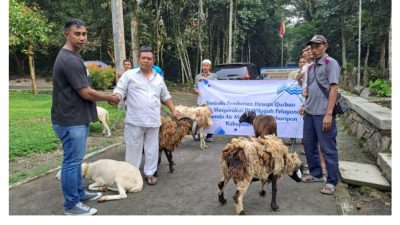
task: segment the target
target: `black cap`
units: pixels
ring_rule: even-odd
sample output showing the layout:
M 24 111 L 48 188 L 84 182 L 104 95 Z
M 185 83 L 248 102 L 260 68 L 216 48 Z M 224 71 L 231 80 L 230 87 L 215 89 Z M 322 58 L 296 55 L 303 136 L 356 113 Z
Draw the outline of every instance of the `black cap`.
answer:
M 312 43 L 316 43 L 320 44 L 322 43 L 327 44 L 327 39 L 322 35 L 314 35 L 311 40 L 307 42 L 307 45 L 310 45 Z

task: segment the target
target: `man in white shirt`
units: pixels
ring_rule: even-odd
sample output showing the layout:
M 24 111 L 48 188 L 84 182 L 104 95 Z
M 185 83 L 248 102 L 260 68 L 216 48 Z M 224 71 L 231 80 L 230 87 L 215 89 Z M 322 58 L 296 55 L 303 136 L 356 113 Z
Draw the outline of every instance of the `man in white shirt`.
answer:
M 145 154 L 144 172 L 148 185 L 154 185 L 157 183 L 157 179 L 154 175 L 157 170 L 159 147 L 159 140 L 158 136 L 161 123 L 160 116 L 160 107 L 162 103 L 168 107 L 174 117 L 178 116 L 174 106 L 173 102 L 162 77 L 153 69 L 154 59 L 154 53 L 150 47 L 141 47 L 139 53 L 139 61 L 140 67 L 126 71 L 120 78 L 114 91 L 122 100 L 126 95 L 127 109 L 127 114 L 125 120 L 125 124 L 124 135 L 126 143 L 126 151 L 125 160 L 140 169 L 142 154 L 143 147 Z

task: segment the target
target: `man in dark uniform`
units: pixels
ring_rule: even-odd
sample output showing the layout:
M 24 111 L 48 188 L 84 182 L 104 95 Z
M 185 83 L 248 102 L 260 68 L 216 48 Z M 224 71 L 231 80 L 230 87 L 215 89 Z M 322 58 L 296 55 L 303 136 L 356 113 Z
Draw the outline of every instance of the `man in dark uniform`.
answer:
M 320 192 L 324 194 L 333 194 L 338 181 L 339 170 L 338 167 L 338 154 L 336 141 L 337 131 L 335 117 L 333 113 L 337 95 L 340 71 L 340 67 L 337 61 L 326 54 L 328 46 L 326 38 L 321 35 L 315 35 L 307 44 L 311 46 L 312 54 L 315 60 L 314 64 L 308 67 L 307 86 L 307 91 L 308 95 L 304 107 L 305 112 L 304 117 L 304 125 L 303 138 L 307 162 L 309 167 L 310 175 L 303 177 L 303 182 L 309 183 L 312 182 L 325 182 L 318 151 L 318 144 L 319 144 L 325 160 L 327 172 L 326 184 Z
M 98 92 L 91 88 L 91 84 L 84 62 L 79 53 L 85 45 L 87 41 L 87 32 L 86 27 L 83 21 L 78 19 L 68 19 L 65 23 L 64 28 L 65 44 L 57 56 L 53 70 L 53 94 L 51 116 L 54 131 L 61 141 L 63 149 L 63 160 L 61 174 L 61 183 L 63 194 L 65 199 L 64 208 L 64 214 L 69 215 L 91 215 L 96 214 L 97 210 L 83 204 L 82 202 L 96 200 L 101 197 L 101 193 L 96 193 L 86 192 L 82 177 L 81 165 L 85 154 L 87 137 L 89 132 L 89 123 L 97 119 L 96 101 L 105 100 L 112 104 L 116 105 L 119 101 L 117 96 L 111 94 Z

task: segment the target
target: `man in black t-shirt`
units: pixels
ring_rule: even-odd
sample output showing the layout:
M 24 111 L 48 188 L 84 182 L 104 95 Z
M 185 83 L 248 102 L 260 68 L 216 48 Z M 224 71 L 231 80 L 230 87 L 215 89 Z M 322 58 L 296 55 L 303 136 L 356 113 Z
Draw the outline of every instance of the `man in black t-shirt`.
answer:
M 66 39 L 66 43 L 60 51 L 56 59 L 53 70 L 53 94 L 51 116 L 54 131 L 61 141 L 63 149 L 63 160 L 61 172 L 61 182 L 63 194 L 65 199 L 64 208 L 64 214 L 69 215 L 91 215 L 96 214 L 97 210 L 83 204 L 82 202 L 96 200 L 101 197 L 101 192 L 95 193 L 86 191 L 83 183 L 81 165 L 85 154 L 87 137 L 89 132 L 89 123 L 97 119 L 96 101 L 105 100 L 114 105 L 118 104 L 119 100 L 117 96 L 110 94 L 99 92 L 91 88 L 91 82 L 87 75 L 87 70 L 79 53 L 85 45 L 87 41 L 87 32 L 86 27 L 83 21 L 78 19 L 70 19 L 65 22 L 64 29 L 64 35 Z

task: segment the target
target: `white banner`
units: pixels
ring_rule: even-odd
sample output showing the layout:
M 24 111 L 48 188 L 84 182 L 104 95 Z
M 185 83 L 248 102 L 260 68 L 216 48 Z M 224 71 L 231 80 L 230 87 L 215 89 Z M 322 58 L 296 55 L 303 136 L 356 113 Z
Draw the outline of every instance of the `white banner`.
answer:
M 278 130 L 278 136 L 282 138 L 302 138 L 303 134 L 303 117 L 298 113 L 302 104 L 301 89 L 296 80 L 205 80 L 199 83 L 200 101 L 211 107 L 213 114 L 213 120 L 214 126 L 208 129 L 208 133 L 212 133 L 222 135 L 249 135 L 254 136 L 254 131 L 252 125 L 245 123 L 239 123 L 240 116 L 246 111 L 254 111 L 258 115 L 270 115 L 274 116 L 277 122 Z

